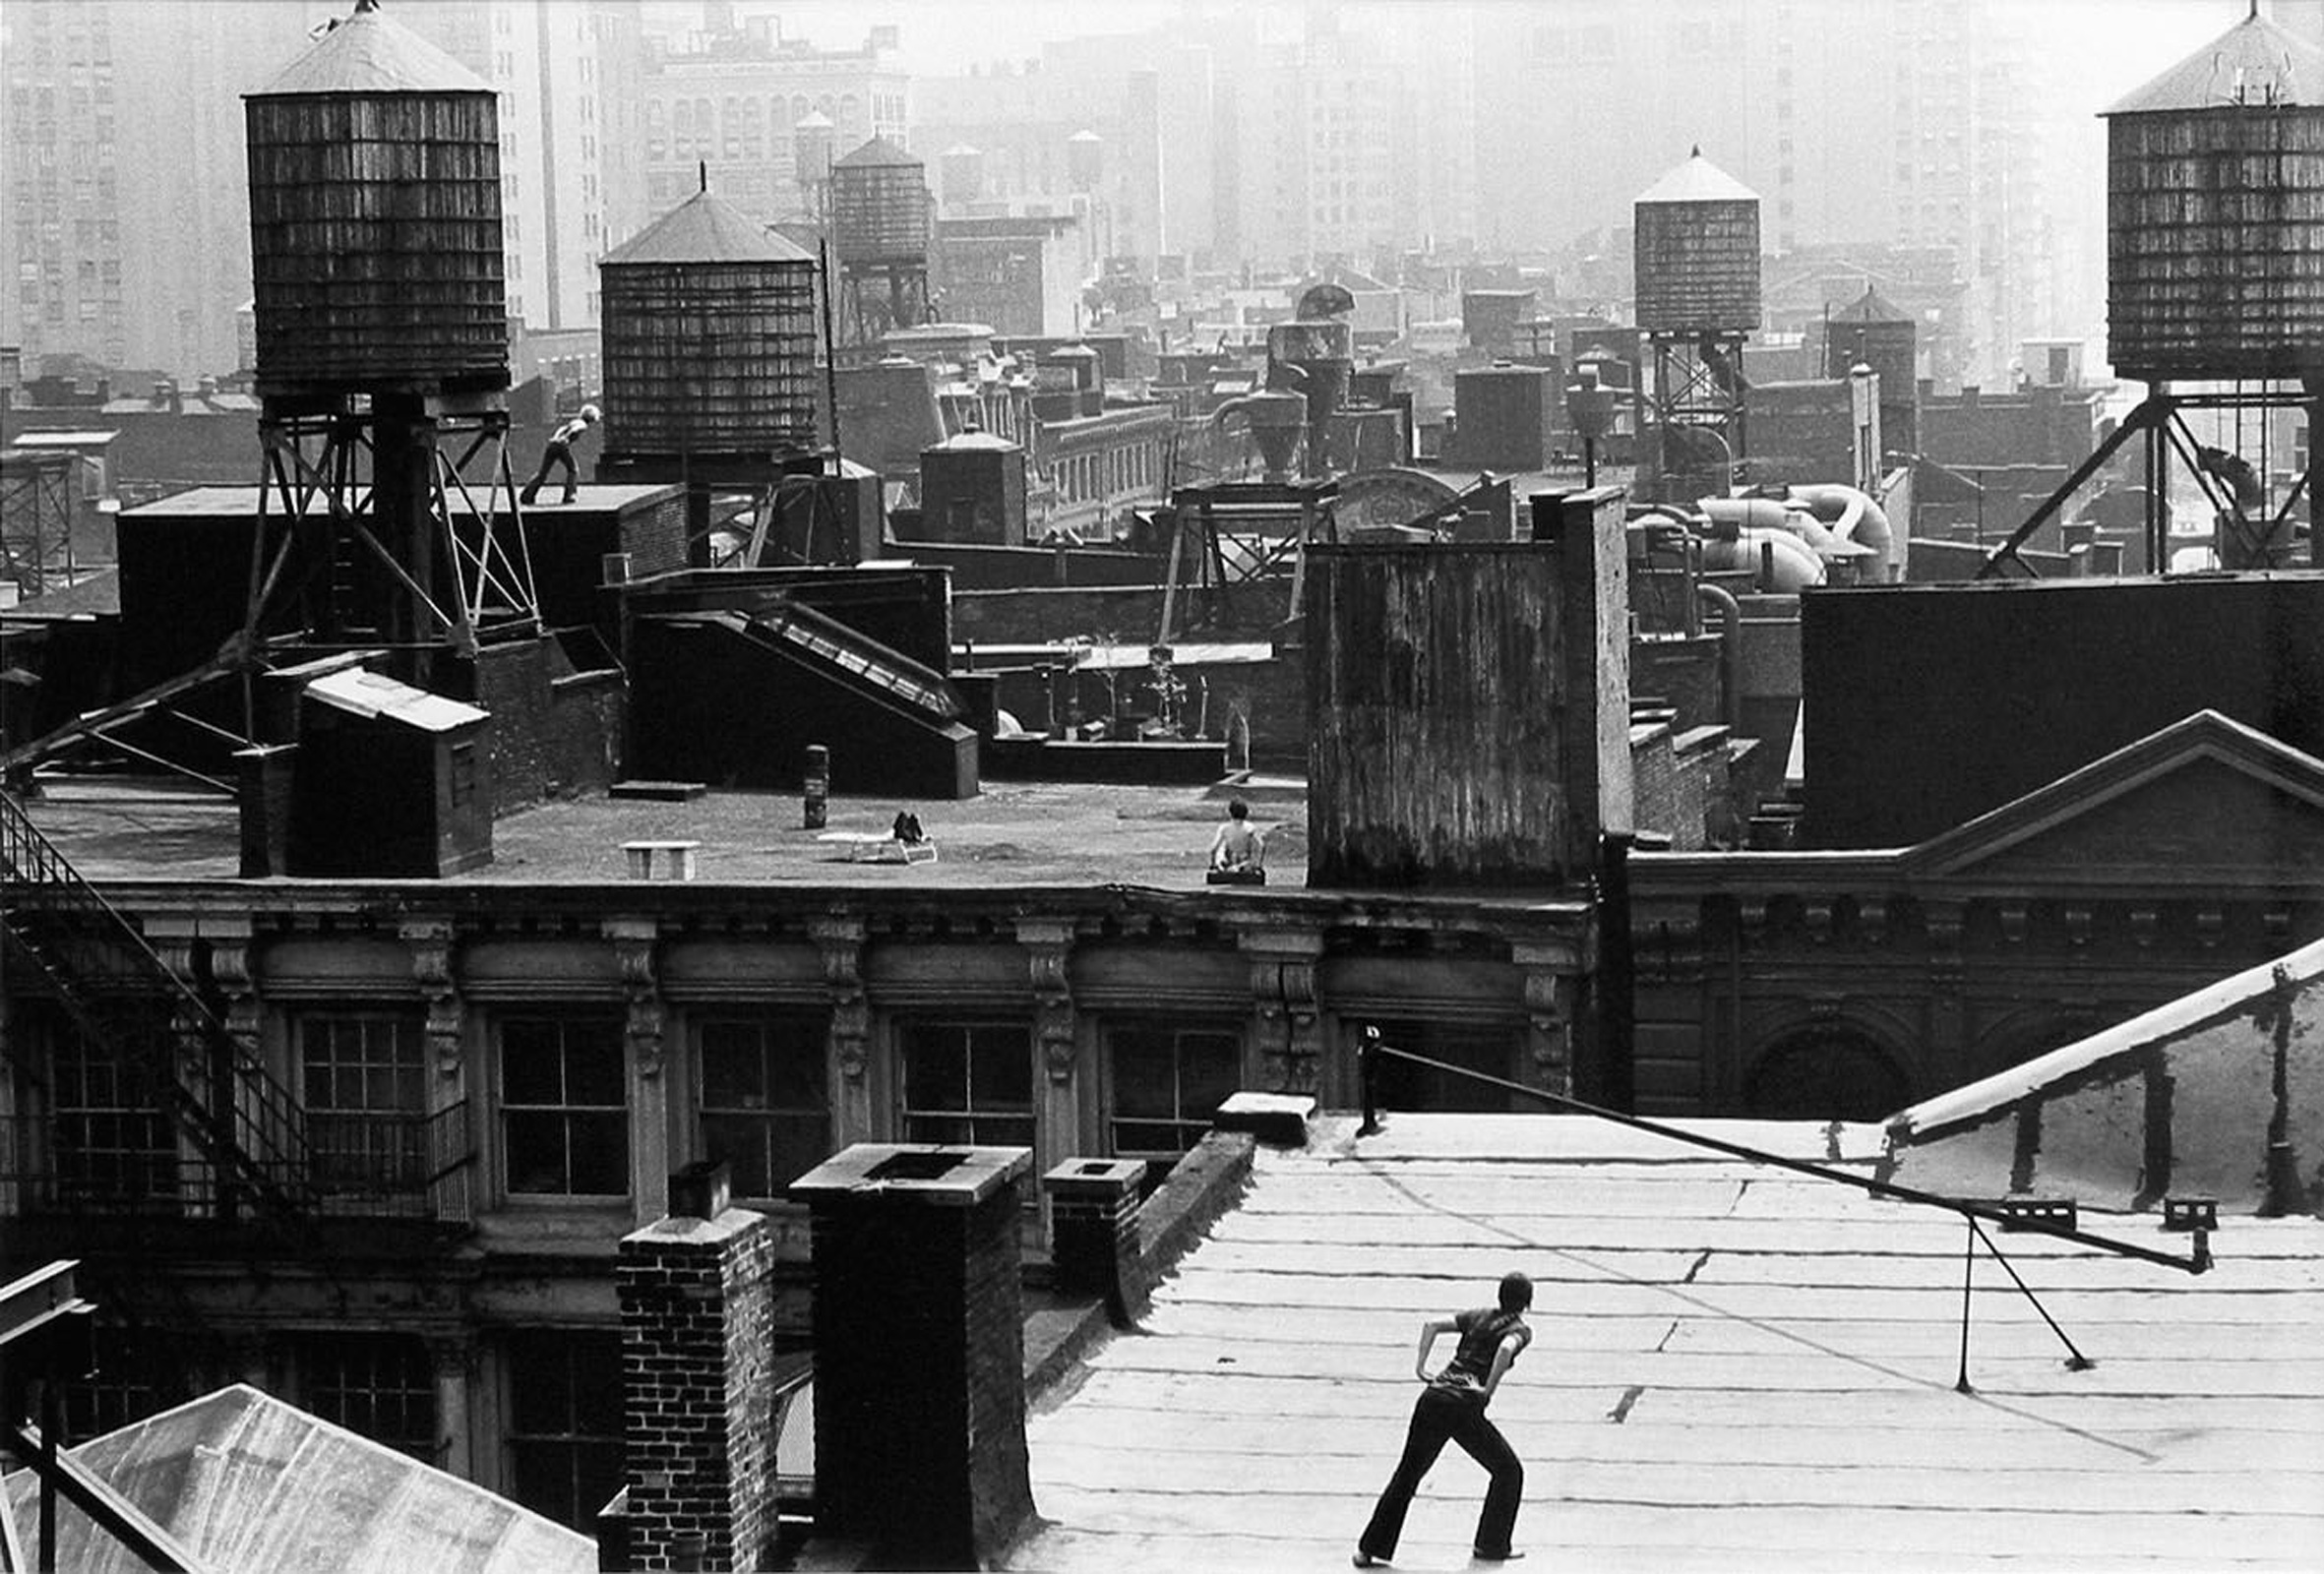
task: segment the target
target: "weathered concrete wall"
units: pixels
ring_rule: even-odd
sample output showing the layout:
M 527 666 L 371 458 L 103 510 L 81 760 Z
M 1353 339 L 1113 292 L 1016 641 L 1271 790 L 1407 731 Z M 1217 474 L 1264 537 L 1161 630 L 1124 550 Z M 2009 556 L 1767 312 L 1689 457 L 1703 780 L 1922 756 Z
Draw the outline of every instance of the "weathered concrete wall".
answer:
M 2214 1196 L 2226 1212 L 2311 1213 L 2324 1209 L 2324 943 L 2319 941 L 2047 1056 L 1906 1110 L 1890 1123 L 1887 1168 L 1898 1182 L 1949 1194 L 1992 1197 L 2012 1192 L 2074 1197 L 2093 1207 L 2146 1210 L 2168 1195 Z

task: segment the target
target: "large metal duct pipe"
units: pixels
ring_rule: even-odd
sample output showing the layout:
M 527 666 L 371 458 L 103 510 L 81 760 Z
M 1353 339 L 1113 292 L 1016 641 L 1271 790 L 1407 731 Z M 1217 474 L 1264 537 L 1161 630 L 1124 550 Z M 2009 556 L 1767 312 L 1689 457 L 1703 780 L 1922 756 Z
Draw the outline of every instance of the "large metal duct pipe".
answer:
M 1757 576 L 1756 588 L 1763 593 L 1794 594 L 1824 582 L 1825 571 L 1822 561 L 1803 539 L 1781 528 L 1743 528 L 1734 539 L 1709 539 L 1703 544 L 1703 566 L 1714 571 L 1752 571 Z
M 1240 414 L 1260 451 L 1266 481 L 1279 483 L 1289 480 L 1292 462 L 1307 428 L 1308 403 L 1300 394 L 1286 391 L 1262 391 L 1224 401 L 1209 417 L 1212 428 L 1222 426 L 1230 415 Z
M 1878 579 L 1884 583 L 1892 577 L 1893 527 L 1881 507 L 1862 489 L 1842 484 L 1795 485 L 1788 490 L 1792 500 L 1807 509 L 1839 537 L 1878 552 Z
M 1733 733 L 1740 735 L 1742 728 L 1742 610 L 1737 599 L 1723 587 L 1715 584 L 1698 582 L 1694 587 L 1695 597 L 1719 610 L 1721 650 L 1721 713 L 1723 721 Z
M 1697 509 L 1715 527 L 1708 533 L 1715 539 L 1733 539 L 1737 530 L 1750 528 L 1786 529 L 1786 506 L 1780 501 L 1758 498 L 1706 498 L 1697 500 Z

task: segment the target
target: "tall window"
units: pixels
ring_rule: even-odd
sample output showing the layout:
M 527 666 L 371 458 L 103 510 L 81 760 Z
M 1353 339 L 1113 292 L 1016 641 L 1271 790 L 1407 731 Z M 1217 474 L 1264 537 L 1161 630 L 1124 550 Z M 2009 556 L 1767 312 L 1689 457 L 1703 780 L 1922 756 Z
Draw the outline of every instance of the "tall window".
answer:
M 903 1028 L 903 1096 L 905 1140 L 932 1143 L 1031 1145 L 1034 1137 L 1031 1030 L 1022 1022 L 912 1023 Z
M 191 1356 L 185 1339 L 99 1321 L 91 1331 L 96 1361 L 91 1371 L 63 1382 L 66 1437 L 87 1438 L 140 1422 L 189 1397 Z
M 698 1031 L 701 1071 L 699 1110 L 701 1152 L 728 1164 L 736 1195 L 769 1198 L 830 1153 L 830 1123 L 825 1060 L 829 1022 L 826 1013 L 798 1012 L 734 1019 L 704 1020 Z
M 624 1447 L 621 1337 L 618 1332 L 528 1328 L 507 1343 L 507 1477 L 513 1496 L 523 1506 L 577 1530 L 589 1531 L 597 1513 L 622 1485 Z
M 174 1207 L 179 1187 L 179 1159 L 175 1134 L 159 1099 L 115 1049 L 86 1041 L 58 1015 L 49 1018 L 53 1059 L 51 1135 L 54 1143 L 54 1170 L 61 1202 L 68 1206 L 138 1210 L 149 1207 Z
M 1518 1025 L 1449 1023 L 1437 1020 L 1381 1018 L 1375 1021 L 1384 1045 L 1506 1080 L 1517 1080 L 1522 1032 Z M 1513 1093 L 1447 1072 L 1384 1058 L 1378 1069 L 1377 1091 L 1383 1107 L 1413 1111 L 1500 1112 L 1537 1110 L 1540 1106 Z
M 408 1013 L 375 1012 L 304 1017 L 297 1026 L 313 1180 L 326 1190 L 371 1195 L 416 1191 L 425 1185 L 427 1158 L 424 1147 L 425 1079 L 419 1019 Z
M 623 1033 L 617 1018 L 574 1017 L 507 1020 L 501 1026 L 501 1111 L 508 1190 L 520 1194 L 622 1195 L 629 1190 L 628 1120 Z
M 328 1421 L 431 1464 L 438 1460 L 439 1438 L 432 1363 L 422 1339 L 406 1334 L 357 1332 L 302 1335 L 294 1346 L 303 1408 Z
M 1235 1025 L 1183 1026 L 1154 1023 L 1110 1024 L 1105 1032 L 1113 1089 L 1112 1135 L 1116 1155 L 1159 1160 L 1163 1170 L 1194 1145 L 1209 1127 L 1215 1109 L 1238 1089 L 1241 1079 L 1241 1034 Z

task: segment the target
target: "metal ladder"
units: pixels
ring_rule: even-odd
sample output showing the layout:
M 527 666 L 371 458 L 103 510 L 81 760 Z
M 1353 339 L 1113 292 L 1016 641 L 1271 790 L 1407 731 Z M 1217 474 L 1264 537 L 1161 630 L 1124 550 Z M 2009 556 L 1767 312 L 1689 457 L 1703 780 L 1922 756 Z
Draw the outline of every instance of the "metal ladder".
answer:
M 137 929 L 89 884 L 32 821 L 15 796 L 0 791 L 0 933 L 11 954 L 33 967 L 88 1043 L 112 1050 L 205 1160 L 208 1174 L 187 1198 L 215 1218 L 312 1216 L 319 1201 L 312 1180 L 302 1111 L 288 1088 L 273 1075 L 250 1041 L 228 1030 L 194 989 L 164 962 Z

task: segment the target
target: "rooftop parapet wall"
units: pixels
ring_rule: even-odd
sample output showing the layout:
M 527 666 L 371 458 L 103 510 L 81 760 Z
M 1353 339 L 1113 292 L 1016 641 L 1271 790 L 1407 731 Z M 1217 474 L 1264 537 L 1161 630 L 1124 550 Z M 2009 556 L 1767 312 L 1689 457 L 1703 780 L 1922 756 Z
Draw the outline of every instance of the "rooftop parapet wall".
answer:
M 1907 1109 L 1890 1121 L 1885 1174 L 1900 1183 L 1948 1194 L 1995 1196 L 2011 1192 L 2072 1197 L 2097 1208 L 2149 1209 L 2167 1195 L 2209 1196 L 2230 1212 L 2315 1213 L 2324 1203 L 2324 942 L 2317 942 L 2034 1060 Z

